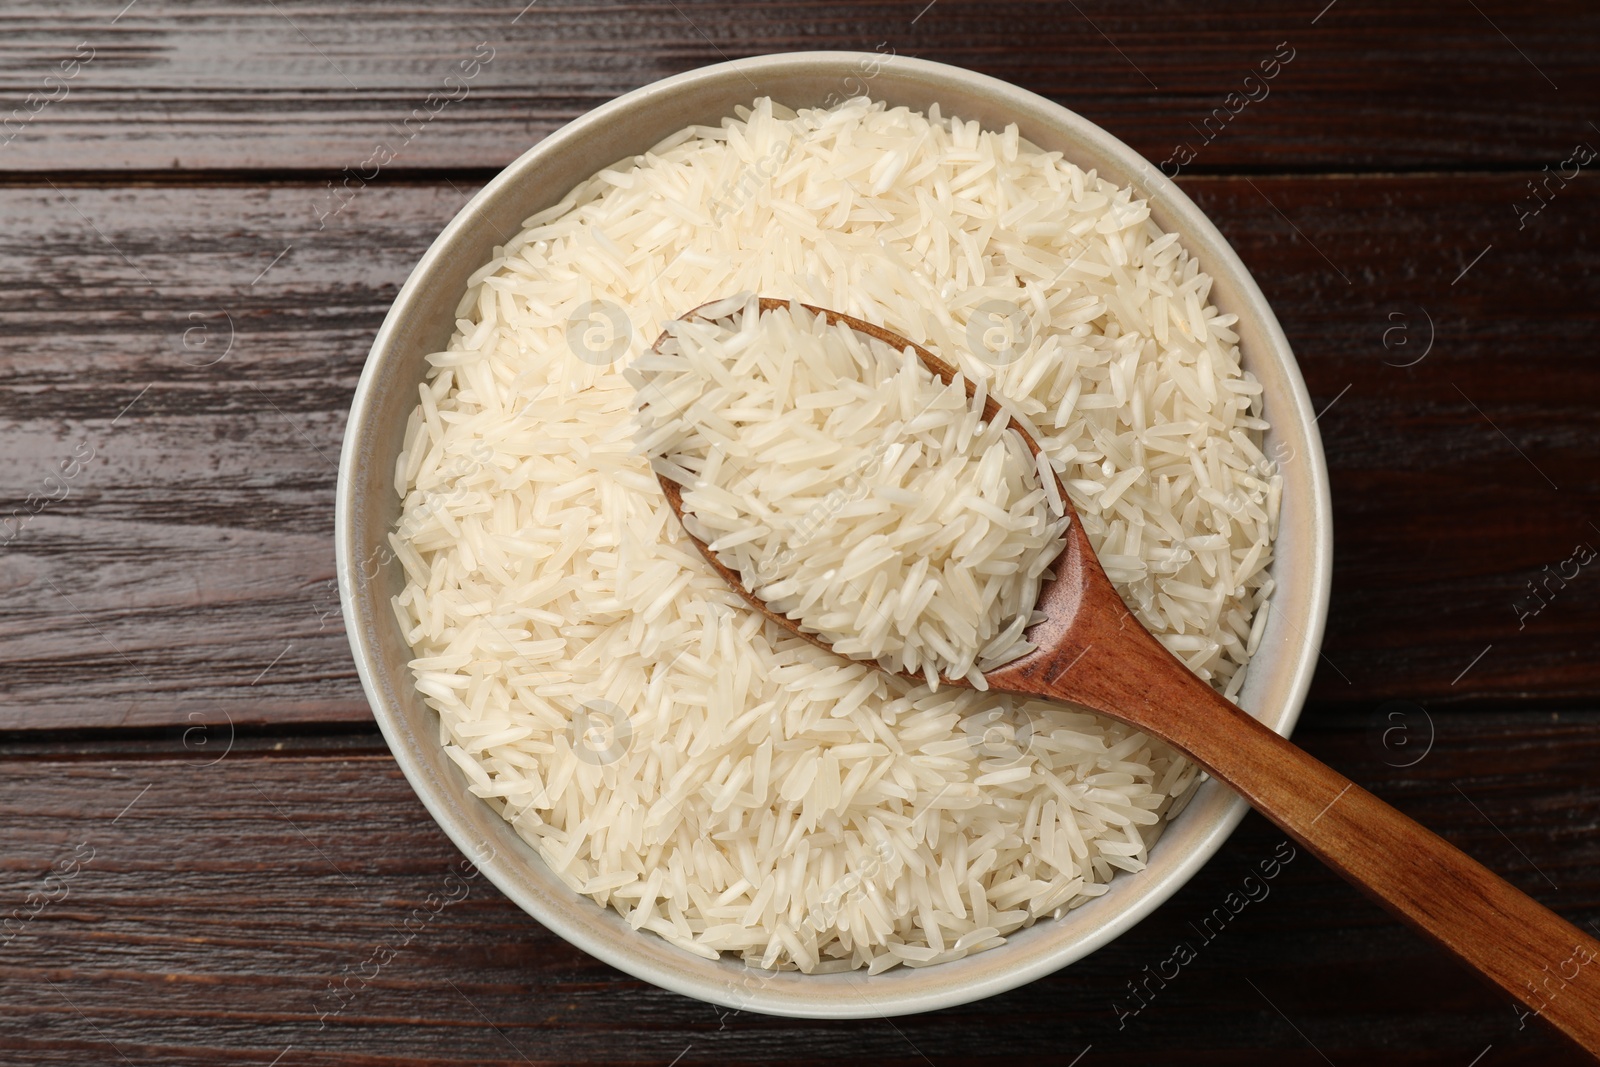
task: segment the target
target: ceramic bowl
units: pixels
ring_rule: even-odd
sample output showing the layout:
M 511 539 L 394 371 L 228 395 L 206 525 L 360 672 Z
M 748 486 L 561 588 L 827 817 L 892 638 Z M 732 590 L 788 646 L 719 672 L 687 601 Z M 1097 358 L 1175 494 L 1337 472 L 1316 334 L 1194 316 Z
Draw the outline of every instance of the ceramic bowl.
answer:
M 1210 299 L 1223 311 L 1237 314 L 1243 361 L 1264 386 L 1268 454 L 1280 459 L 1284 482 L 1272 613 L 1239 703 L 1281 734 L 1291 731 L 1316 664 L 1328 600 L 1332 544 L 1327 474 L 1306 388 L 1279 323 L 1248 271 L 1215 227 L 1177 186 L 1115 137 L 1066 108 L 1002 81 L 939 63 L 869 53 L 817 52 L 762 56 L 699 69 L 643 87 L 590 112 L 532 147 L 478 193 L 443 230 L 406 281 L 377 336 L 357 388 L 343 446 L 337 489 L 338 573 L 347 628 L 365 692 L 400 768 L 441 828 L 506 896 L 562 938 L 630 975 L 688 996 L 742 1010 L 800 1017 L 853 1018 L 920 1012 L 987 998 L 1056 971 L 1115 939 L 1166 900 L 1215 854 L 1247 810 L 1242 799 L 1208 780 L 1154 846 L 1145 872 L 1116 877 L 1106 894 L 1064 916 L 1012 934 L 1005 946 L 931 968 L 823 975 L 761 972 L 734 959 L 707 962 L 627 925 L 619 915 L 570 890 L 486 803 L 469 794 L 465 778 L 440 747 L 437 718 L 414 690 L 406 663 L 412 656 L 388 601 L 403 588 L 403 575 L 385 540 L 399 513 L 392 472 L 428 353 L 446 347 L 467 279 L 526 218 L 554 203 L 581 180 L 693 123 L 712 125 L 761 94 L 794 108 L 827 105 L 860 93 L 922 111 L 937 102 L 945 113 L 998 129 L 1015 122 L 1025 138 L 1148 198 L 1155 222 L 1180 238 L 1215 280 Z

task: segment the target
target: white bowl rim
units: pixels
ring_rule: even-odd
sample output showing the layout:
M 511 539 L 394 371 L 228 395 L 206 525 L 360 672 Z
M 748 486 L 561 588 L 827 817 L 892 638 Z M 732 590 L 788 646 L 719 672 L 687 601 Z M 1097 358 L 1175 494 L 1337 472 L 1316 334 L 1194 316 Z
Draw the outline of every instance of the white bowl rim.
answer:
M 609 943 L 594 928 L 617 915 L 568 889 L 535 859 L 534 869 L 575 901 L 612 917 L 561 914 L 558 903 L 531 890 L 523 879 L 529 864 L 494 851 L 447 803 L 404 732 L 401 709 L 390 700 L 379 673 L 372 627 L 382 625 L 359 596 L 367 583 L 354 569 L 357 499 L 354 471 L 362 459 L 360 445 L 371 416 L 384 353 L 392 347 L 411 304 L 451 244 L 469 225 L 477 212 L 549 157 L 643 102 L 737 74 L 749 80 L 781 68 L 878 64 L 917 76 L 958 84 L 1018 111 L 1044 112 L 1069 135 L 1123 164 L 1148 199 L 1162 199 L 1186 246 L 1202 257 L 1202 267 L 1216 279 L 1225 272 L 1259 326 L 1266 351 L 1245 354 L 1247 362 L 1272 361 L 1283 375 L 1290 411 L 1280 404 L 1267 414 L 1275 426 L 1296 426 L 1305 464 L 1307 619 L 1279 690 L 1287 695 L 1274 730 L 1288 737 L 1300 713 L 1318 659 L 1331 589 L 1332 551 L 1331 499 L 1324 455 L 1308 392 L 1282 328 L 1247 268 L 1215 226 L 1177 186 L 1118 138 L 1059 104 L 997 78 L 925 59 L 856 51 L 778 52 L 709 65 L 650 83 L 595 108 L 537 142 L 472 197 L 435 239 L 405 281 L 372 344 L 351 404 L 336 485 L 335 537 L 341 604 L 357 670 L 374 716 L 403 774 L 433 818 L 463 853 L 478 855 L 477 868 L 516 904 L 561 938 L 622 972 L 671 991 L 730 1008 L 798 1018 L 869 1018 L 924 1012 L 984 999 L 1038 979 L 1104 946 L 1154 911 L 1215 855 L 1249 808 L 1244 799 L 1230 793 L 1209 827 L 1174 865 L 1148 879 L 1135 891 L 1112 892 L 1073 913 L 1128 895 L 1136 897 L 1084 936 L 1039 953 L 1028 962 L 975 979 L 918 991 L 914 979 L 901 979 L 911 989 L 893 989 L 894 975 L 939 973 L 1007 951 L 1011 944 L 940 967 L 908 972 L 903 967 L 869 979 L 859 973 L 802 977 L 810 983 L 842 981 L 858 994 L 844 1002 L 792 995 L 764 980 L 738 991 L 732 978 L 741 968 L 698 959 L 655 938 L 673 959 L 634 945 Z M 725 972 L 719 979 L 692 973 L 695 964 Z M 780 982 L 793 972 L 770 976 Z

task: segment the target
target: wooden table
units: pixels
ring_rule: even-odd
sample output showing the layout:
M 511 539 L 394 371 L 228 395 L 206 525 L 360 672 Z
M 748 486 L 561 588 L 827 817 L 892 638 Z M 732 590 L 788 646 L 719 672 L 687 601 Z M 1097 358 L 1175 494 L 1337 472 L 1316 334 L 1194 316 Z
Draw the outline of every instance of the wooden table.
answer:
M 1316 402 L 1332 475 L 1338 538 L 1325 654 L 1296 739 L 1579 924 L 1600 923 L 1600 567 L 1573 562 L 1600 540 L 1600 126 L 1600 14 L 1589 4 L 1466 0 L 1399 6 L 1357 0 L 1192 4 L 890 2 L 739 4 L 685 0 L 379 3 L 12 0 L 0 16 L 0 470 L 0 924 L 0 1061 L 6 1064 L 956 1062 L 1549 1065 L 1588 1062 L 1306 857 L 1297 861 L 1133 1017 L 1112 1008 L 1281 838 L 1253 815 L 1198 877 L 1138 929 L 1054 977 L 968 1008 L 888 1021 L 809 1023 L 722 1011 L 630 980 L 563 943 L 480 881 L 464 899 L 431 911 L 457 856 L 395 769 L 359 690 L 333 591 L 332 492 L 344 414 L 371 337 L 412 263 L 474 190 L 526 147 L 582 111 L 665 75 L 735 56 L 808 48 L 892 50 L 990 72 L 1064 103 L 1168 167 L 1233 242 L 1280 314 Z M 466 94 L 424 123 L 401 126 L 480 45 L 493 51 Z M 376 144 L 396 149 L 374 176 Z

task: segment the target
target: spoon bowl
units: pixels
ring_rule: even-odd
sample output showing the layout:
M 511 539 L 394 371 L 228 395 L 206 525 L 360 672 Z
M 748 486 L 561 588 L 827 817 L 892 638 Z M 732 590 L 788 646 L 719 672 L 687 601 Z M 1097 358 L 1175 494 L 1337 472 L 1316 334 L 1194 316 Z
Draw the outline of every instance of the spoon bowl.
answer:
M 1042 587 L 1035 609 L 1045 616 L 1025 632 L 1035 650 L 982 675 L 990 691 L 1069 702 L 1130 724 L 1184 752 L 1329 866 L 1591 1052 L 1600 1051 L 1600 944 L 1448 843 L 1255 720 L 1194 674 L 1136 619 L 1104 572 L 1058 477 L 1058 488 L 1070 520 L 1063 549 L 1053 566 L 1055 578 Z M 800 304 L 832 325 L 844 325 L 902 352 L 910 348 L 930 372 L 948 386 L 958 369 L 909 339 L 835 310 Z M 685 525 L 685 533 L 726 583 L 771 622 L 831 652 L 828 642 L 767 605 Z M 664 495 L 681 524 L 685 518 L 681 487 L 658 471 Z M 1040 446 L 1014 418 L 1009 420 L 1032 456 Z M 982 408 L 986 420 L 1009 416 L 992 396 Z M 760 297 L 761 314 L 790 305 L 788 300 Z M 705 303 L 682 318 L 700 319 Z M 966 679 L 945 679 L 951 685 L 972 686 Z

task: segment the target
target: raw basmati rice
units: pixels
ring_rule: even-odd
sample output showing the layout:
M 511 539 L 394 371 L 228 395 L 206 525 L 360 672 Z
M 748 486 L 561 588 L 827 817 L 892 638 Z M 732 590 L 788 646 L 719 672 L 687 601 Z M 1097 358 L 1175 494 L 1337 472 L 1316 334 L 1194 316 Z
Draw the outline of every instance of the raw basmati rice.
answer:
M 1058 498 L 1053 511 L 1037 465 L 1021 437 L 1005 420 L 984 422 L 982 394 L 969 399 L 962 374 L 942 384 L 909 346 L 901 352 L 842 323 L 835 325 L 797 305 L 761 313 L 754 294 L 713 304 L 692 318 L 671 321 L 659 342 L 630 366 L 627 377 L 639 389 L 640 443 L 656 471 L 682 486 L 683 524 L 770 607 L 850 658 L 873 660 L 890 671 L 924 675 L 935 690 L 943 678 L 961 678 L 987 690 L 984 673 L 1034 650 L 1022 632 L 1031 623 L 1042 577 L 1063 548 L 1066 521 Z
M 813 646 L 749 611 L 689 544 L 640 452 L 624 370 L 672 319 L 709 300 L 747 290 L 832 308 L 878 324 L 955 360 L 1026 421 L 1064 482 L 1091 542 L 1133 612 L 1196 672 L 1231 695 L 1242 685 L 1254 618 L 1272 592 L 1267 574 L 1281 481 L 1260 450 L 1260 386 L 1240 366 L 1233 318 L 1209 304 L 1210 279 L 1132 193 L 1004 131 L 860 99 L 797 115 L 763 99 L 715 127 L 692 127 L 600 173 L 536 216 L 473 276 L 448 349 L 434 354 L 394 472 L 404 511 L 391 541 L 407 575 L 394 607 L 413 647 L 416 687 L 439 716 L 441 742 L 476 794 L 495 806 L 565 883 L 692 954 L 736 953 L 754 965 L 815 971 L 933 965 L 997 946 L 1010 932 L 1104 894 L 1117 871 L 1139 871 L 1162 827 L 1191 794 L 1194 766 L 1131 728 L 1068 706 L 915 684 Z

